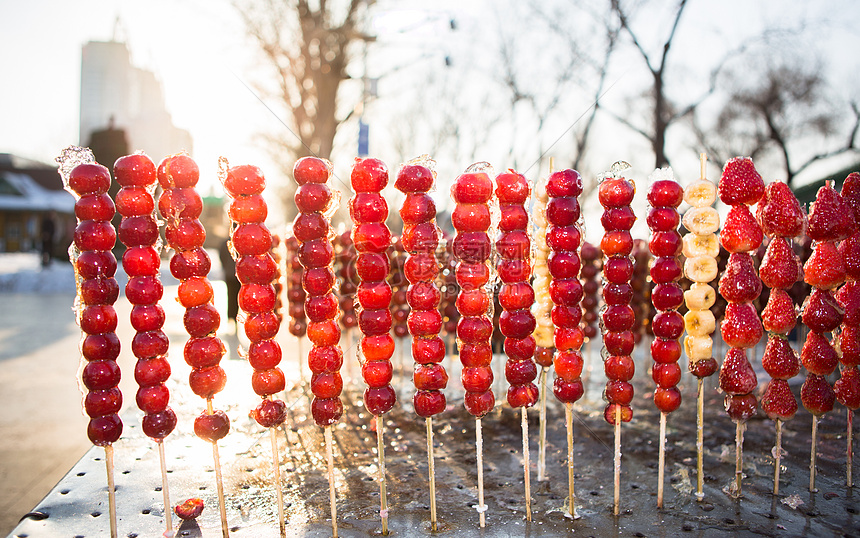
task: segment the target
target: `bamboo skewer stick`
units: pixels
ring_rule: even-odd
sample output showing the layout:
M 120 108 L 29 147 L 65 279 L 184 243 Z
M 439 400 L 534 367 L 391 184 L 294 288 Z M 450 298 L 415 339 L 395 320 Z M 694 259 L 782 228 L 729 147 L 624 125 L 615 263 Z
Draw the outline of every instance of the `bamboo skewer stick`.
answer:
M 538 482 L 546 480 L 545 466 L 546 446 L 546 391 L 547 393 L 546 381 L 547 373 L 546 368 L 541 367 L 540 380 L 539 436 L 539 451 L 537 468 L 538 472 Z
M 111 538 L 118 538 L 116 507 L 116 499 L 114 473 L 114 459 L 113 446 L 109 444 L 104 447 L 108 487 L 110 530 L 110 534 Z
M 574 461 L 573 438 L 572 407 L 571 403 L 567 401 L 565 408 L 565 414 L 567 438 L 568 462 L 568 492 L 569 496 L 568 507 L 569 514 L 572 518 L 576 518 L 575 503 L 574 474 Z
M 528 435 L 528 426 L 527 409 L 524 405 L 521 409 L 522 437 L 523 450 L 524 470 L 525 499 L 526 513 L 526 518 L 529 523 L 532 519 L 531 506 L 530 471 L 530 459 Z
M 430 496 L 431 522 L 431 530 L 435 533 L 437 529 L 436 508 L 435 481 L 435 471 L 433 447 L 433 438 L 432 417 L 426 417 L 427 441 L 428 465 L 429 474 Z
M 698 378 L 697 415 L 697 486 L 696 499 L 700 502 L 704 499 L 703 486 L 703 459 L 704 455 L 703 440 L 704 418 L 704 389 L 703 378 Z
M 216 484 L 221 522 L 222 534 L 223 538 L 228 538 L 229 534 L 223 485 L 221 466 L 217 442 L 213 442 L 213 460 L 216 478 Z M 213 414 L 212 397 L 206 399 L 207 410 L 207 414 Z
M 159 455 L 162 483 L 162 490 L 166 531 L 171 532 L 173 527 L 172 522 L 172 508 L 170 503 L 168 485 L 167 475 L 166 460 L 163 443 L 163 439 L 159 439 L 157 443 Z
M 853 467 L 853 410 L 849 408 L 847 411 L 847 435 L 846 474 L 846 484 L 848 488 L 853 487 L 852 469 Z
M 745 426 L 745 422 L 739 421 L 736 424 L 736 461 L 735 484 L 735 493 L 736 497 L 742 497 L 743 456 L 743 438 Z
M 666 427 L 667 415 L 665 412 L 661 412 L 659 433 L 660 437 L 659 444 L 658 482 L 657 505 L 659 509 L 663 507 L 664 484 L 665 464 Z
M 332 534 L 333 538 L 337 538 L 338 534 L 337 521 L 337 516 L 336 499 L 334 477 L 334 470 L 331 426 L 326 426 L 324 429 L 326 448 L 328 473 L 330 501 L 330 509 L 332 521 Z
M 380 515 L 383 535 L 388 535 L 388 510 L 385 466 L 383 434 L 384 426 L 384 421 L 382 416 L 376 416 L 376 420 L 378 459 L 380 488 Z
M 274 472 L 274 477 L 276 492 L 278 512 L 278 518 L 280 534 L 282 538 L 286 537 L 284 505 L 280 468 L 279 453 L 277 442 L 276 428 L 269 428 L 272 449 L 272 453 Z
M 816 465 L 817 439 L 818 417 L 813 414 L 812 421 L 811 448 L 810 461 L 810 473 L 809 492 L 815 492 Z
M 781 427 L 782 421 L 777 418 L 776 421 L 776 445 L 774 449 L 774 476 L 773 495 L 779 495 L 779 485 L 781 468 L 782 442 L 782 434 Z
M 478 487 L 478 505 L 477 510 L 479 513 L 480 527 L 483 528 L 486 526 L 486 522 L 485 513 L 487 508 L 484 502 L 483 473 L 482 426 L 481 419 L 476 417 L 476 441 L 477 463 Z
M 620 511 L 620 480 L 621 458 L 621 405 L 616 405 L 614 432 L 614 515 L 619 515 Z

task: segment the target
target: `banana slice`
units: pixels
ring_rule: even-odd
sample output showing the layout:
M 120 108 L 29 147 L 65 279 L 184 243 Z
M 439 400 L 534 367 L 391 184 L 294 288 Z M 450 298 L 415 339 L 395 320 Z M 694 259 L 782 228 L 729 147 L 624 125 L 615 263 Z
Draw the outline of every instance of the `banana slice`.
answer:
M 714 288 L 708 284 L 696 282 L 692 284 L 689 290 L 684 292 L 684 296 L 686 305 L 689 310 L 708 310 L 715 303 L 716 297 L 716 292 Z
M 714 316 L 709 309 L 703 310 L 690 310 L 684 315 L 685 329 L 689 336 L 708 336 L 712 334 L 716 327 L 715 325 L 716 321 Z
M 720 220 L 719 213 L 713 208 L 709 206 L 707 207 L 695 207 L 690 209 L 684 214 L 682 222 L 687 229 L 691 232 L 698 235 L 707 235 L 716 232 L 720 226 Z
M 712 348 L 713 342 L 711 336 L 691 336 L 687 335 L 684 340 L 685 353 L 690 360 L 694 362 L 700 360 L 707 359 L 712 357 Z
M 684 194 L 684 201 L 693 207 L 699 208 L 711 206 L 716 199 L 716 187 L 714 183 L 708 180 L 700 179 L 693 182 L 686 187 Z
M 533 217 L 533 221 L 535 225 L 542 229 L 546 227 L 548 223 L 545 217 L 545 212 L 543 211 L 539 210 L 534 212 Z
M 684 272 L 687 278 L 694 282 L 705 283 L 710 282 L 716 278 L 718 273 L 718 268 L 716 258 L 709 256 L 698 256 L 691 258 L 687 258 L 684 265 Z
M 706 256 L 715 257 L 719 255 L 720 248 L 719 241 L 716 234 L 699 235 L 694 233 L 688 233 L 683 238 L 683 255 L 688 258 L 700 256 Z

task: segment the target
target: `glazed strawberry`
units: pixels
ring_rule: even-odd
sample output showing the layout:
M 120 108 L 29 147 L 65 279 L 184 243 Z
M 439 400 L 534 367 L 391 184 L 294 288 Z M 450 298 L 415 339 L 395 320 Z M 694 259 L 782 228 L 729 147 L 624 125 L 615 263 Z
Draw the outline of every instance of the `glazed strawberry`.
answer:
M 830 332 L 834 330 L 842 323 L 843 315 L 843 310 L 829 290 L 815 289 L 805 303 L 802 310 L 802 317 L 803 323 L 809 327 L 811 331 L 822 333 Z
M 832 387 L 828 383 L 825 377 L 811 373 L 808 375 L 801 388 L 801 400 L 805 408 L 814 415 L 819 416 L 832 410 L 835 400 L 835 394 Z
M 843 368 L 840 379 L 835 382 L 833 387 L 836 399 L 841 404 L 849 409 L 856 410 L 860 407 L 860 370 L 855 366 L 851 367 Z
M 757 377 L 743 349 L 732 347 L 727 354 L 720 371 L 719 382 L 720 380 L 720 387 L 725 393 L 736 395 L 751 393 L 755 388 L 757 384 Z
M 860 326 L 843 325 L 838 337 L 838 343 L 841 353 L 841 357 L 840 361 L 842 365 L 851 367 L 856 366 L 860 366 Z
M 738 204 L 751 205 L 757 203 L 764 194 L 765 188 L 763 180 L 750 158 L 735 157 L 729 160 L 725 166 L 718 185 L 718 194 L 721 201 L 726 204 L 734 206 Z
M 763 327 L 754 306 L 750 303 L 728 303 L 720 328 L 724 341 L 733 348 L 746 348 L 753 347 L 761 338 L 763 334 Z
M 780 379 L 773 379 L 769 383 L 761 401 L 762 408 L 771 420 L 781 420 L 785 421 L 793 418 L 798 408 L 796 400 L 789 386 L 787 381 Z
M 842 256 L 846 273 L 846 277 L 855 280 L 860 280 L 860 233 L 855 233 L 840 243 L 838 248 L 840 256 Z
M 812 287 L 823 289 L 834 289 L 844 282 L 846 274 L 844 263 L 835 243 L 828 241 L 816 242 L 812 254 L 804 266 L 804 281 Z
M 727 301 L 736 302 L 751 302 L 758 298 L 762 290 L 762 283 L 756 272 L 752 257 L 745 253 L 733 253 L 729 257 L 725 271 L 719 282 L 719 292 Z
M 835 370 L 838 363 L 838 357 L 836 352 L 830 344 L 828 340 L 822 334 L 810 331 L 801 351 L 801 360 L 805 368 L 812 374 L 823 376 L 829 375 Z
M 742 204 L 732 206 L 727 216 L 720 234 L 720 243 L 729 253 L 748 252 L 758 249 L 764 239 L 762 231 L 748 207 Z
M 756 218 L 764 233 L 771 237 L 796 237 L 804 233 L 806 225 L 806 216 L 797 199 L 786 183 L 777 181 L 767 185 L 763 198 L 759 201 L 756 212 Z
M 765 330 L 771 332 L 781 334 L 789 334 L 796 324 L 797 316 L 797 310 L 790 295 L 782 289 L 775 288 L 770 291 L 770 296 L 768 302 L 761 315 L 763 325 Z
M 780 379 L 787 380 L 797 375 L 800 371 L 800 360 L 797 353 L 790 345 L 786 338 L 776 336 L 769 339 L 762 357 L 762 365 L 766 372 L 774 379 Z
M 851 207 L 846 205 L 839 194 L 828 184 L 820 188 L 812 205 L 809 215 L 809 223 L 807 235 L 815 241 L 837 241 L 848 237 L 854 230 L 854 213 Z
M 779 288 L 789 288 L 801 278 L 801 269 L 798 257 L 794 254 L 788 241 L 784 238 L 776 237 L 770 241 L 760 266 L 759 273 L 762 283 L 772 289 Z
M 842 323 L 845 325 L 860 326 L 860 282 L 854 280 L 850 280 L 840 288 L 835 297 L 839 305 L 843 311 L 843 318 Z
M 843 183 L 840 193 L 844 203 L 853 210 L 855 223 L 860 223 L 860 173 L 856 172 L 851 172 L 846 178 Z

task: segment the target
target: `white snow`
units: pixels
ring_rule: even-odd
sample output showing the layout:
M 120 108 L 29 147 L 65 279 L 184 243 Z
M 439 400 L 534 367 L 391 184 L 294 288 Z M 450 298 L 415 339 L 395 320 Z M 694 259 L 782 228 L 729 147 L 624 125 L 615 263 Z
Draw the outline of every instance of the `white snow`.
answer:
M 40 256 L 36 253 L 0 253 L 0 293 L 69 293 L 73 294 L 76 292 L 74 272 L 72 265 L 68 260 L 60 260 L 54 259 L 48 267 L 43 268 L 40 264 Z

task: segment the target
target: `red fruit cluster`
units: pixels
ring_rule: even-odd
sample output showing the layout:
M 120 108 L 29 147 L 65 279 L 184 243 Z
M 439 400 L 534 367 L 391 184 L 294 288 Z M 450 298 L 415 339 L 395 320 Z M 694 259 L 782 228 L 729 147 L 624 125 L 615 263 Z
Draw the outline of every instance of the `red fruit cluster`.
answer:
M 490 340 L 493 334 L 492 307 L 493 293 L 489 285 L 491 270 L 489 260 L 492 248 L 488 231 L 490 224 L 490 213 L 489 202 L 493 196 L 493 183 L 486 171 L 470 170 L 456 177 L 451 189 L 451 195 L 456 205 L 452 214 L 452 223 L 457 233 L 453 241 L 453 255 L 458 262 L 455 272 L 460 291 L 456 304 L 461 317 L 457 327 L 459 354 L 463 366 L 461 378 L 465 393 L 465 406 L 468 412 L 479 419 L 494 408 L 495 400 L 491 389 L 493 374 L 491 367 L 492 351 Z M 525 264 L 512 264 L 511 274 L 525 269 Z
M 807 221 L 805 213 L 789 187 L 783 182 L 776 181 L 766 187 L 764 196 L 757 206 L 756 217 L 758 222 L 770 241 L 760 267 L 761 280 L 771 289 L 767 305 L 762 312 L 762 322 L 768 333 L 768 342 L 762 358 L 762 365 L 771 378 L 761 400 L 762 410 L 773 420 L 791 420 L 799 407 L 788 385 L 788 380 L 799 373 L 800 362 L 797 354 L 788 343 L 787 336 L 796 324 L 797 312 L 793 301 L 788 291 L 800 277 L 800 261 L 791 248 L 790 239 L 804 234 Z
M 85 411 L 90 418 L 87 429 L 88 438 L 97 446 L 107 446 L 119 439 L 124 427 L 118 413 L 122 405 L 122 395 L 118 387 L 121 375 L 116 360 L 120 352 L 120 341 L 116 335 L 117 315 L 113 305 L 118 298 L 119 288 L 115 276 L 117 261 L 111 251 L 116 241 L 116 232 L 111 222 L 116 207 L 108 194 L 111 178 L 108 169 L 95 163 L 76 165 L 68 175 L 66 187 L 77 198 L 74 211 L 77 218 L 77 225 L 74 232 L 74 249 L 70 251 L 78 282 L 77 304 L 78 322 L 84 335 L 81 345 L 81 352 L 86 361 L 81 374 L 83 384 L 88 390 L 84 400 Z
M 407 320 L 407 327 L 412 337 L 412 355 L 414 362 L 413 380 L 416 391 L 413 397 L 413 403 L 416 414 L 426 418 L 442 412 L 446 405 L 446 399 L 441 390 L 447 386 L 448 376 L 441 363 L 445 355 L 445 345 L 440 336 L 444 319 L 439 309 L 441 292 L 435 282 L 439 274 L 439 266 L 436 256 L 440 235 L 435 219 L 436 211 L 435 203 L 428 193 L 435 183 L 435 176 L 431 169 L 415 161 L 400 167 L 394 187 L 405 194 L 405 200 L 399 212 L 404 225 L 401 240 L 404 248 L 409 254 L 404 264 L 404 274 L 409 283 L 406 296 L 410 311 Z
M 763 335 L 763 327 L 753 302 L 761 292 L 761 282 L 755 270 L 755 264 L 749 252 L 756 252 L 763 240 L 763 232 L 748 206 L 757 203 L 764 194 L 765 186 L 751 159 L 736 157 L 726 163 L 718 185 L 718 193 L 722 202 L 732 207 L 720 232 L 720 244 L 731 254 L 728 263 L 719 283 L 719 291 L 728 301 L 720 328 L 723 339 L 730 347 L 720 371 L 720 387 L 726 394 L 725 404 L 727 412 L 734 421 L 744 421 L 755 414 L 757 406 L 756 397 L 752 392 L 758 380 L 744 350 L 755 346 Z
M 856 411 L 860 405 L 860 332 L 860 232 L 857 227 L 860 223 L 860 174 L 853 172 L 845 179 L 841 191 L 844 204 L 848 206 L 853 217 L 854 233 L 840 244 L 839 249 L 845 265 L 847 281 L 836 294 L 837 303 L 843 310 L 842 326 L 838 336 L 839 360 L 841 367 L 840 377 L 833 385 L 836 400 L 845 407 Z
M 663 413 L 669 413 L 677 409 L 681 403 L 681 394 L 677 387 L 681 377 L 681 369 L 679 364 L 681 345 L 679 340 L 684 330 L 684 319 L 677 310 L 683 304 L 683 291 L 676 281 L 665 282 L 652 274 L 652 278 L 657 284 L 651 292 L 651 302 L 656 311 L 652 323 L 652 331 L 654 336 L 652 356 L 654 363 L 652 367 L 652 377 L 657 386 L 653 397 L 656 407 Z M 679 255 L 682 249 L 682 241 L 677 229 L 680 218 L 677 209 L 683 200 L 684 192 L 679 183 L 671 178 L 661 178 L 652 182 L 647 197 L 650 205 L 648 225 L 652 233 L 649 245 L 650 252 L 655 258 L 672 259 L 680 266 Z M 604 301 L 607 294 L 604 287 Z
M 502 310 L 499 317 L 499 328 L 504 337 L 504 350 L 508 358 L 505 367 L 505 375 L 510 386 L 507 392 L 507 401 L 513 408 L 533 406 L 537 402 L 538 390 L 533 382 L 538 373 L 534 360 L 536 342 L 532 334 L 536 326 L 536 320 L 530 309 L 535 301 L 535 293 L 530 283 L 531 273 L 530 258 L 531 244 L 528 232 L 529 221 L 526 205 L 530 198 L 530 188 L 524 176 L 511 170 L 497 176 L 495 192 L 501 215 L 499 225 L 500 234 L 496 242 L 497 261 L 496 268 L 501 281 L 498 298 Z
M 619 409 L 622 422 L 629 422 L 632 418 L 633 385 L 629 382 L 634 372 L 634 365 L 631 356 L 635 345 L 633 332 L 635 317 L 630 302 L 632 298 L 632 289 L 630 285 L 634 267 L 632 257 L 633 242 L 630 232 L 636 217 L 629 210 L 635 193 L 635 186 L 627 178 L 610 176 L 599 184 L 599 200 L 604 209 L 602 221 L 605 232 L 600 246 L 605 257 L 603 265 L 605 307 L 602 311 L 601 322 L 605 352 L 604 370 L 608 380 L 603 396 L 608 402 L 604 412 L 605 421 L 615 425 Z M 680 277 L 681 269 L 674 257 L 661 257 L 656 260 L 651 272 L 652 276 L 670 282 Z M 667 264 L 676 264 L 676 276 L 672 276 Z
M 350 263 L 360 283 L 355 291 L 360 307 L 357 318 L 357 323 L 363 335 L 360 348 L 365 361 L 362 366 L 362 375 L 368 387 L 364 394 L 365 405 L 369 412 L 376 416 L 382 415 L 394 406 L 396 399 L 391 383 L 393 372 L 391 360 L 395 346 L 391 333 L 392 317 L 389 307 L 392 299 L 392 289 L 386 280 L 389 274 L 388 249 L 391 241 L 390 232 L 385 222 L 388 216 L 388 204 L 379 192 L 388 184 L 388 168 L 378 159 L 356 159 L 351 174 L 351 184 L 355 195 L 349 202 L 350 213 L 353 223 L 352 251 L 356 253 Z M 350 275 L 353 270 L 346 270 L 346 276 Z
M 289 329 L 290 334 L 299 338 L 305 336 L 307 332 L 307 324 L 304 304 L 306 294 L 302 285 L 304 271 L 298 256 L 299 243 L 293 234 L 285 240 L 287 279 L 287 292 L 288 314 L 290 318 Z
M 158 203 L 160 213 L 166 221 L 165 235 L 168 246 L 175 251 L 170 263 L 171 274 L 179 281 L 178 300 L 186 310 L 184 325 L 190 337 L 184 348 L 184 358 L 192 368 L 189 378 L 189 385 L 194 393 L 207 400 L 207 410 L 195 420 L 194 428 L 197 436 L 214 443 L 229 432 L 229 419 L 222 411 L 212 412 L 210 402 L 214 395 L 222 390 L 226 383 L 226 374 L 219 364 L 225 352 L 224 344 L 214 333 L 219 323 L 212 320 L 214 292 L 207 276 L 212 265 L 203 246 L 206 234 L 198 218 L 202 212 L 202 201 L 195 188 L 199 178 L 199 167 L 189 156 L 179 154 L 164 158 L 157 168 L 157 179 L 163 191 Z M 262 237 L 266 251 L 271 247 L 271 236 Z
M 304 270 L 302 284 L 306 293 L 305 310 L 308 320 L 307 335 L 312 344 L 308 357 L 309 368 L 312 372 L 311 389 L 314 396 L 311 406 L 312 415 L 316 423 L 322 427 L 330 426 L 338 421 L 344 409 L 339 396 L 343 385 L 339 371 L 343 362 L 343 354 L 339 345 L 341 332 L 338 322 L 338 301 L 333 291 L 336 279 L 332 266 L 334 257 L 334 247 L 328 237 L 331 233 L 330 210 L 336 204 L 335 195 L 328 184 L 331 174 L 331 163 L 315 157 L 303 157 L 294 164 L 293 175 L 298 187 L 295 196 L 295 202 L 299 212 L 293 224 L 293 232 L 299 243 L 298 258 Z
M 407 297 L 407 289 L 409 283 L 404 274 L 407 255 L 400 237 L 392 237 L 393 244 L 387 249 L 390 260 L 390 267 L 389 282 L 393 290 L 392 303 L 393 329 L 394 336 L 403 339 L 409 334 L 407 322 L 410 310 Z
M 284 402 L 271 396 L 285 389 L 285 377 L 279 366 L 283 352 L 274 337 L 280 325 L 280 320 L 275 313 L 277 304 L 277 292 L 273 284 L 278 278 L 277 263 L 268 250 L 264 251 L 257 245 L 257 235 L 265 236 L 269 232 L 264 223 L 267 213 L 267 205 L 262 196 L 265 186 L 265 180 L 261 170 L 255 166 L 243 165 L 229 168 L 224 183 L 225 190 L 233 199 L 227 212 L 232 220 L 231 249 L 236 262 L 236 275 L 241 284 L 238 299 L 239 306 L 249 319 L 254 316 L 275 314 L 275 329 L 268 334 L 253 332 L 248 335 L 250 342 L 247 359 L 253 369 L 252 384 L 254 392 L 262 397 L 262 402 L 251 412 L 251 416 L 262 426 L 268 428 L 275 427 L 283 423 L 286 417 L 286 406 Z
M 171 368 L 167 358 L 169 341 L 162 329 L 166 316 L 159 302 L 164 292 L 159 278 L 160 254 L 157 245 L 160 237 L 154 213 L 155 206 L 152 194 L 156 180 L 156 167 L 150 158 L 142 153 L 120 157 L 114 164 L 114 176 L 121 187 L 116 196 L 117 209 L 122 216 L 118 234 L 120 240 L 127 248 L 122 258 L 123 267 L 129 279 L 125 290 L 126 296 L 132 305 L 130 319 L 136 333 L 132 341 L 132 351 L 136 358 L 135 379 L 139 386 L 136 397 L 136 403 L 143 413 L 142 428 L 145 434 L 156 440 L 162 440 L 174 430 L 177 420 L 175 413 L 169 406 L 169 391 L 164 384 L 170 376 Z M 215 311 L 215 329 L 221 320 Z
M 602 254 L 598 248 L 585 240 L 581 247 L 580 254 L 582 262 L 582 267 L 580 271 L 580 278 L 583 285 L 583 297 L 581 304 L 583 311 L 583 328 L 584 337 L 588 339 L 596 338 L 598 331 L 597 327 L 598 317 L 600 283 L 598 277 L 602 268 Z
M 341 326 L 345 329 L 355 328 L 359 322 L 355 308 L 356 293 L 359 280 L 356 269 L 356 263 L 357 254 L 352 237 L 352 230 L 347 230 L 334 237 L 333 242 L 335 253 L 335 259 L 334 268 L 339 281 L 338 292 L 338 298 L 341 315 L 340 320 Z M 365 217 L 359 209 L 359 217 Z

